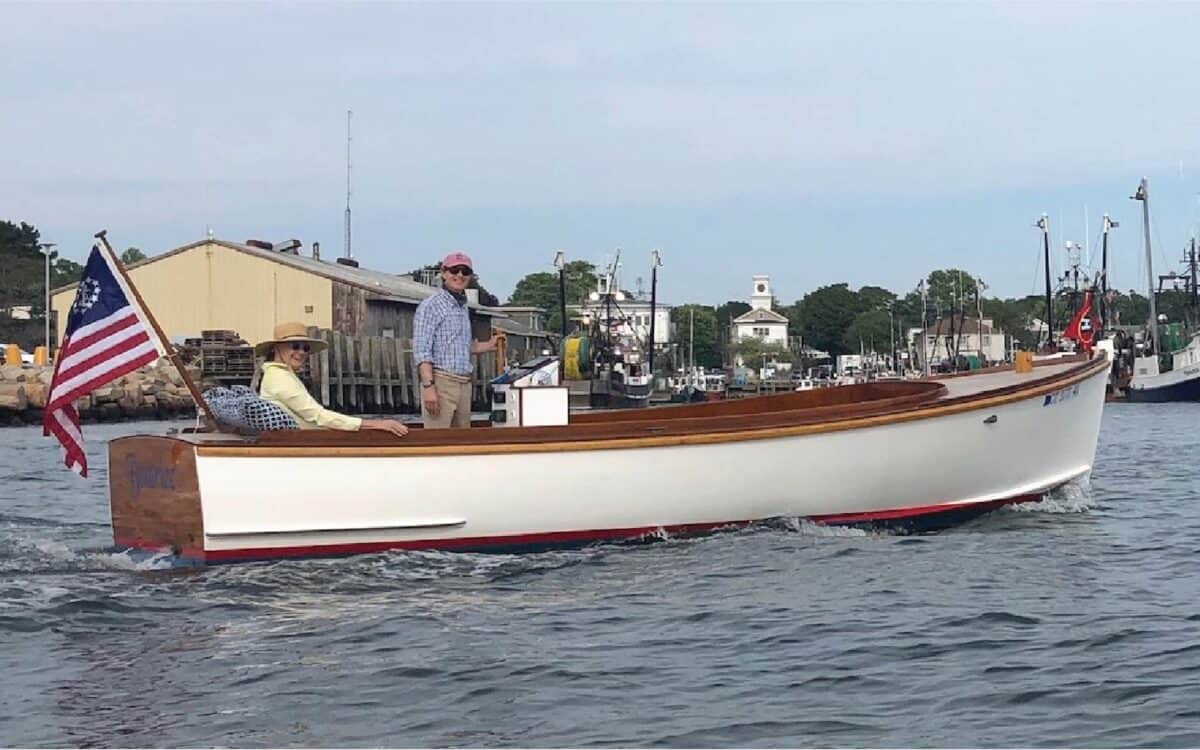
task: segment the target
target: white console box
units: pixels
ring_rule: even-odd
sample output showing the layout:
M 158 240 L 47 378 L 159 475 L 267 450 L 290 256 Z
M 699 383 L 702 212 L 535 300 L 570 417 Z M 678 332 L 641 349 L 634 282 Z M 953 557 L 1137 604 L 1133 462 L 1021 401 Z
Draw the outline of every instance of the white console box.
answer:
M 530 386 L 508 388 L 505 405 L 506 417 L 506 424 L 510 426 L 560 426 L 567 425 L 569 420 L 568 388 L 564 386 Z

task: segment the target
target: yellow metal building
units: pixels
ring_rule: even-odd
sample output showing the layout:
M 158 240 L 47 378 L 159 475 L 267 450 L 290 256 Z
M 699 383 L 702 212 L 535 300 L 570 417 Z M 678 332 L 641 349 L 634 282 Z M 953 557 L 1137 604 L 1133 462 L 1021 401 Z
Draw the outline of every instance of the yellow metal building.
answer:
M 411 318 L 417 304 L 436 290 L 410 279 L 299 254 L 298 248 L 280 251 L 214 239 L 189 244 L 129 266 L 129 275 L 169 339 L 179 341 L 212 329 L 232 330 L 251 343 L 268 339 L 278 322 L 295 321 L 352 335 L 411 337 Z M 52 292 L 52 306 L 59 331 L 65 330 L 67 314 L 74 301 L 77 283 Z M 473 304 L 475 314 L 491 315 Z

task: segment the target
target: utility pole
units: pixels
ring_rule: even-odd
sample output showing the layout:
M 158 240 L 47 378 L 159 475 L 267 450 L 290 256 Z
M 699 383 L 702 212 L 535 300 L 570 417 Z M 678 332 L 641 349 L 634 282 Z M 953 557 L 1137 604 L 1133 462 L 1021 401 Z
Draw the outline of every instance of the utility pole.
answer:
M 975 283 L 977 303 L 977 319 L 979 332 L 978 347 L 981 368 L 986 365 L 987 357 L 984 350 L 983 339 L 982 304 L 981 294 L 986 287 L 980 279 L 975 279 Z
M 553 262 L 558 270 L 559 276 L 560 310 L 560 325 L 561 337 L 559 349 L 561 353 L 560 360 L 560 381 L 565 379 L 565 364 L 567 329 L 567 324 L 565 300 L 565 252 L 558 249 Z
M 51 273 L 51 249 L 56 246 L 56 243 L 42 243 L 41 246 L 45 255 L 45 273 L 44 290 L 45 294 L 44 325 L 44 341 L 47 359 L 51 359 L 51 340 L 50 331 L 51 297 L 50 283 Z
M 923 376 L 928 377 L 930 373 L 927 346 L 927 317 L 926 313 L 927 301 L 927 293 L 924 279 L 922 279 L 919 286 L 921 301 L 921 326 L 922 330 L 921 337 L 921 355 Z
M 887 305 L 889 316 L 890 357 L 890 368 L 894 374 L 897 370 L 896 352 L 895 341 L 895 326 L 893 310 L 894 300 L 888 300 Z

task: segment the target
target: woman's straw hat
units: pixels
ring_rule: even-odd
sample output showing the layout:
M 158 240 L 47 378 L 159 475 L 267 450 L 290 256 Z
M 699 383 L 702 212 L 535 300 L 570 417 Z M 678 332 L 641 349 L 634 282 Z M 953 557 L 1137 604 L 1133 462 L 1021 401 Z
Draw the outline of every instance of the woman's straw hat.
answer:
M 318 352 L 328 347 L 325 341 L 308 336 L 307 327 L 301 322 L 286 322 L 275 325 L 273 332 L 273 338 L 259 343 L 255 347 L 255 353 L 261 356 L 270 352 L 277 343 L 305 343 L 309 344 L 313 352 Z

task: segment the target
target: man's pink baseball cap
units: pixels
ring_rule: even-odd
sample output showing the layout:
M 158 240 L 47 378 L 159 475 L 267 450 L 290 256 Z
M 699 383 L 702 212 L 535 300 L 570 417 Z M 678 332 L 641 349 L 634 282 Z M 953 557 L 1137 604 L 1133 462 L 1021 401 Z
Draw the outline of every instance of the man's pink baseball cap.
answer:
M 474 266 L 472 260 L 466 253 L 459 251 L 454 251 L 445 256 L 441 264 L 443 269 L 450 268 L 461 265 L 466 266 L 473 270 Z

